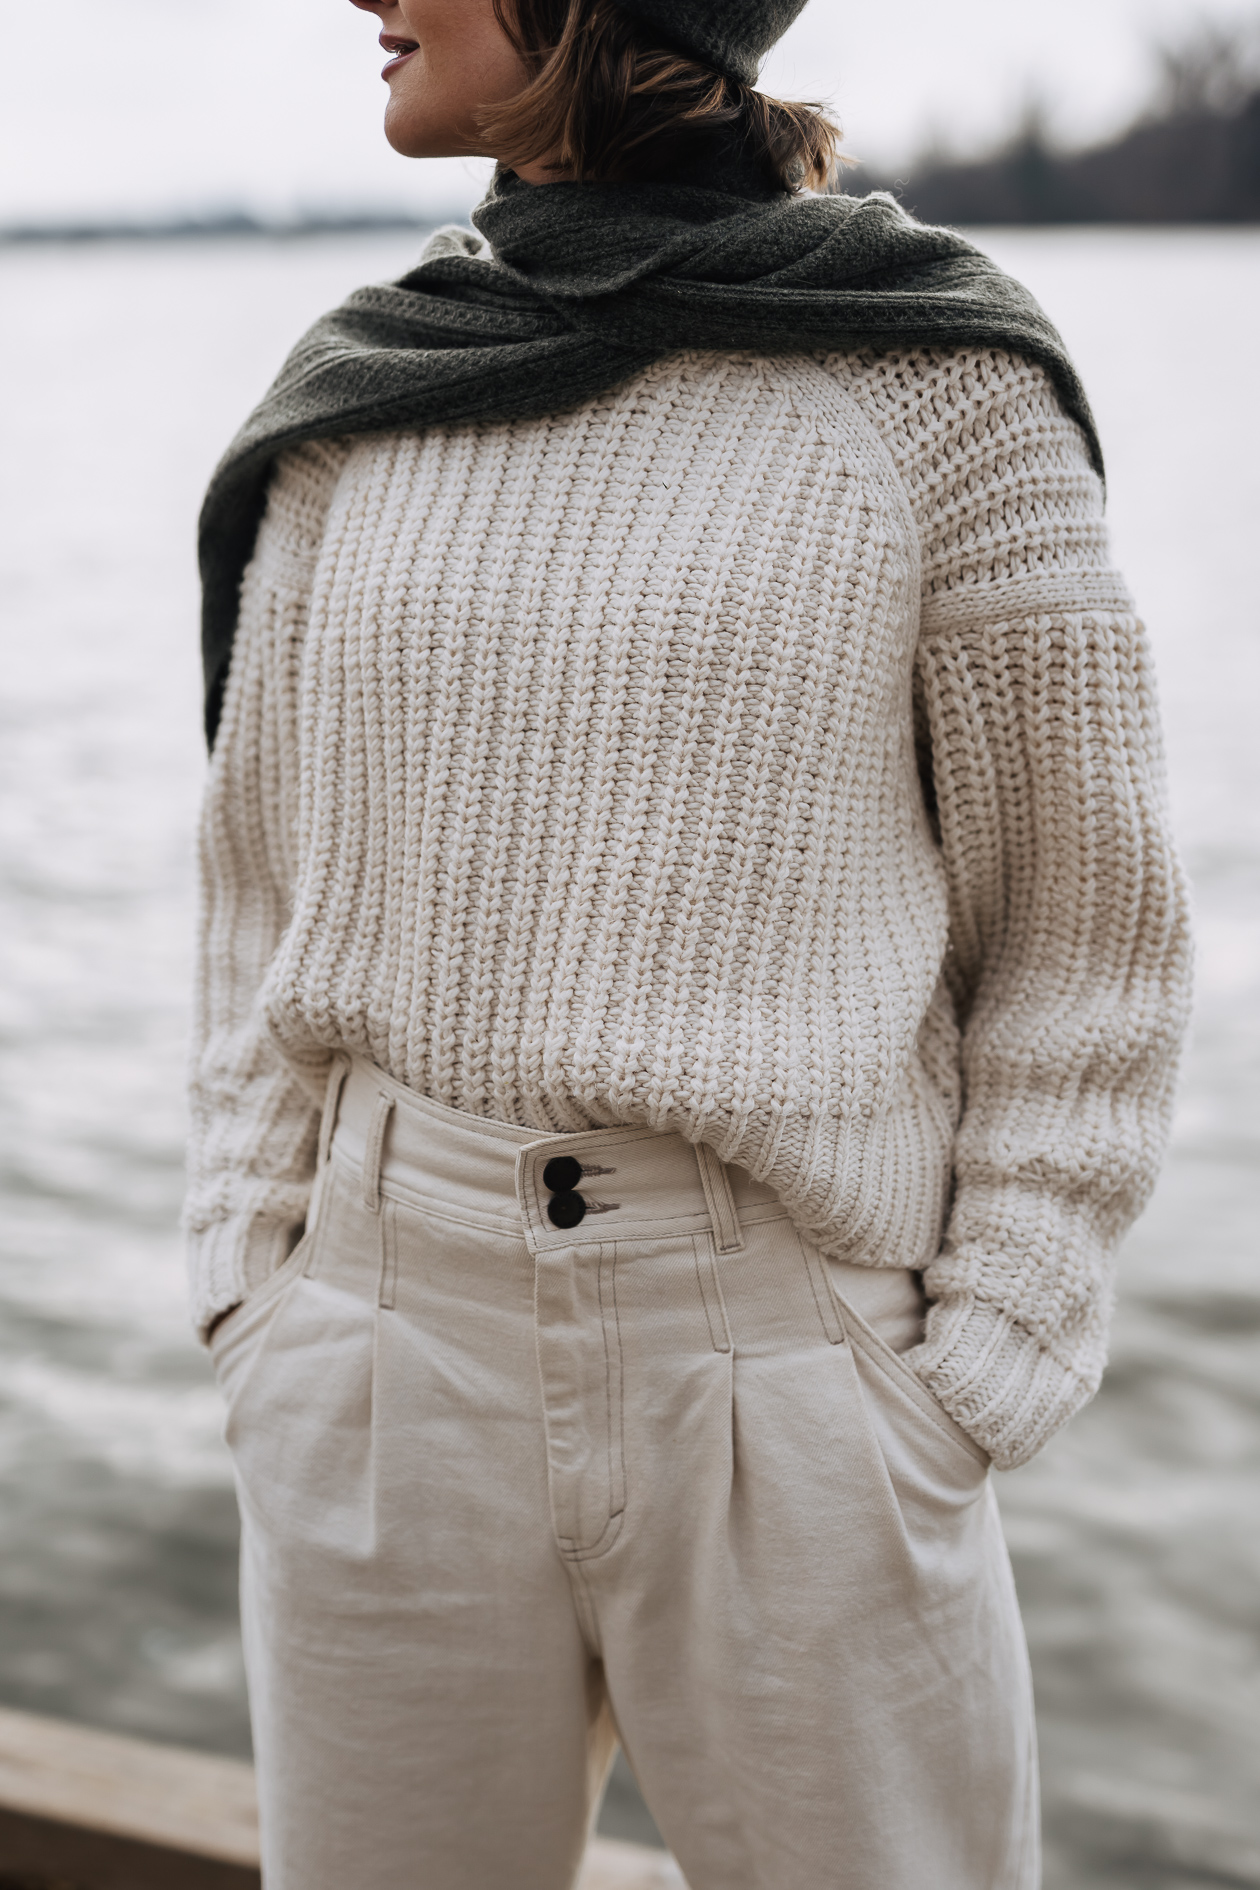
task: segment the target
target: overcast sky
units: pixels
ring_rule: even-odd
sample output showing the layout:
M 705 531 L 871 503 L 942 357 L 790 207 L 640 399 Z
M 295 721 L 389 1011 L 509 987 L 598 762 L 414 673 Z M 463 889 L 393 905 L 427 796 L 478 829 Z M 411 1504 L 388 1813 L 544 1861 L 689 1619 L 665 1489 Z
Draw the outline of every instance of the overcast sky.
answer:
M 342 0 L 91 0 L 67 14 L 32 0 L 0 0 L 0 223 L 244 207 L 273 215 L 318 208 L 378 205 L 461 212 L 478 194 L 479 167 L 454 161 L 411 163 L 390 153 L 379 133 L 384 95 L 372 20 Z M 904 159 L 934 135 L 969 150 L 1004 130 L 1031 96 L 1041 97 L 1065 136 L 1086 139 L 1123 123 L 1150 89 L 1153 37 L 1183 33 L 1199 19 L 1255 16 L 1258 0 L 1047 0 L 899 0 L 880 6 L 813 0 L 762 74 L 766 90 L 833 101 L 843 117 L 851 150 L 884 165 Z

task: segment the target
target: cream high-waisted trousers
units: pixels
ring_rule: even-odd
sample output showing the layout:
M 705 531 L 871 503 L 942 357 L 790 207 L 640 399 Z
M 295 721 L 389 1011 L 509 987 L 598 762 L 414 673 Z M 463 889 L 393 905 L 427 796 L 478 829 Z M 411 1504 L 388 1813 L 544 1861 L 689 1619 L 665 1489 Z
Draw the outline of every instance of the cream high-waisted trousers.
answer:
M 799 1237 L 771 1192 L 676 1135 L 623 1127 L 547 1138 L 423 1102 L 366 1063 L 331 1082 L 312 1225 L 285 1266 L 217 1328 L 212 1345 L 226 1398 L 243 1515 L 243 1613 L 261 1800 L 266 1890 L 568 1890 L 617 1738 L 692 1890 L 1033 1890 L 1038 1880 L 1033 1723 L 1025 1643 L 984 1457 L 896 1356 L 916 1336 L 916 1278 L 829 1263 Z

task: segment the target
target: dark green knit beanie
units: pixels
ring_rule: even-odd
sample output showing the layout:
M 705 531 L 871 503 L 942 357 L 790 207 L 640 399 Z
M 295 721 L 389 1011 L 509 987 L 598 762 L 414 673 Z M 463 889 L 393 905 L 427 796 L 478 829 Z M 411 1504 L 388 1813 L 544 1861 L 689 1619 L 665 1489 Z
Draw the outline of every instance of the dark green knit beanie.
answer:
M 748 84 L 755 84 L 763 58 L 803 8 L 807 0 L 619 0 L 622 8 L 651 29 L 664 41 L 726 75 Z

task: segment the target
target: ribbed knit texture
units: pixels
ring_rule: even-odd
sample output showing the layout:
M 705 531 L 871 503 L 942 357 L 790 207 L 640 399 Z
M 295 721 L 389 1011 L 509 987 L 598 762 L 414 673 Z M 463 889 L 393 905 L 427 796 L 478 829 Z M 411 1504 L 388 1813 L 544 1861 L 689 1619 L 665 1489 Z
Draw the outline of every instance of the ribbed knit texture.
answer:
M 353 1050 L 444 1105 L 549 1131 L 622 1122 L 678 1130 L 772 1182 L 804 1236 L 849 1262 L 922 1267 L 935 1305 L 912 1363 L 954 1416 L 1004 1465 L 1027 1458 L 1095 1389 L 1104 1359 L 1111 1251 L 1151 1186 L 1164 1137 L 1189 967 L 1183 894 L 1167 831 L 1148 657 L 1123 584 L 1108 564 L 1096 473 L 1041 369 L 999 353 L 819 356 L 678 355 L 570 414 L 304 445 L 282 458 L 250 570 L 204 818 L 204 917 L 189 1217 L 196 1317 L 203 1323 L 266 1277 L 295 1236 L 310 1184 L 321 1078 L 333 1049 Z
M 755 84 L 762 60 L 802 10 L 806 0 L 619 0 L 619 5 L 668 44 L 673 45 L 719 70 L 748 84 Z

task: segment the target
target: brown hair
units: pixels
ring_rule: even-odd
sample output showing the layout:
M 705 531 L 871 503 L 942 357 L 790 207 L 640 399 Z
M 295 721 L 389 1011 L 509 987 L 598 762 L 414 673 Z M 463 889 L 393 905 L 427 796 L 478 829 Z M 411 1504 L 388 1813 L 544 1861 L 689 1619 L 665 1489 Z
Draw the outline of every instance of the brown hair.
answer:
M 818 106 L 776 100 L 681 53 L 658 44 L 613 0 L 493 0 L 496 16 L 527 66 L 529 81 L 515 97 L 481 114 L 481 128 L 488 141 L 518 164 L 548 160 L 557 173 L 580 182 L 623 182 L 660 177 L 729 138 L 761 165 L 769 180 L 785 189 L 829 187 L 838 161 L 839 128 Z

